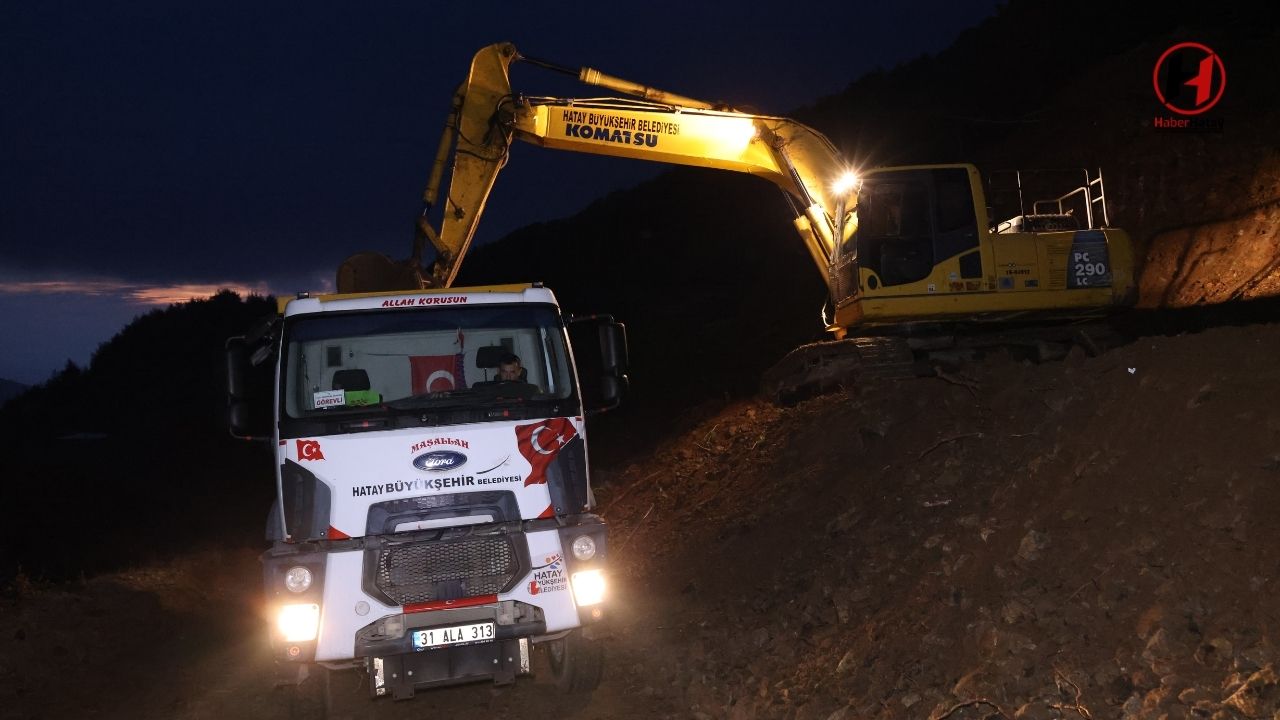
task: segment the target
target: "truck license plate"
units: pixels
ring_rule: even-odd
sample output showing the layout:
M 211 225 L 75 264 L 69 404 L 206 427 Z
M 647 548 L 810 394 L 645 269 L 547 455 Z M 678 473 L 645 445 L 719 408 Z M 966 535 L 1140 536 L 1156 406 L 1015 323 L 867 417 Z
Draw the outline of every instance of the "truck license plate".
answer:
M 456 645 L 461 645 L 492 641 L 495 636 L 495 625 L 492 621 L 463 625 L 414 631 L 412 637 L 413 647 L 417 650 Z

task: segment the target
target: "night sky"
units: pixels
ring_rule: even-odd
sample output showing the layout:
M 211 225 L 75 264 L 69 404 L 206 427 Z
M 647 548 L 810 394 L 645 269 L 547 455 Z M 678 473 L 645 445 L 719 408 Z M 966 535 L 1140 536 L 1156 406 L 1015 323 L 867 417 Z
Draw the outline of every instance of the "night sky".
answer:
M 0 12 L 0 338 L 0 377 L 30 384 L 45 381 L 69 359 L 83 366 L 95 348 L 140 312 L 225 288 L 287 294 L 330 289 L 340 259 L 360 249 L 407 257 L 422 190 L 451 96 L 477 48 L 508 40 L 524 53 L 574 67 L 583 65 L 678 93 L 780 115 L 841 90 L 868 70 L 939 51 L 995 10 L 995 0 L 937 0 L 898 4 L 875 2 L 787 3 L 377 3 L 373 4 L 194 2 L 10 3 Z M 657 175 L 665 166 L 551 151 L 518 145 L 492 196 L 476 241 L 489 242 L 525 224 L 572 215 L 598 197 Z M 512 74 L 516 91 L 567 96 L 600 94 L 530 65 L 516 65 Z

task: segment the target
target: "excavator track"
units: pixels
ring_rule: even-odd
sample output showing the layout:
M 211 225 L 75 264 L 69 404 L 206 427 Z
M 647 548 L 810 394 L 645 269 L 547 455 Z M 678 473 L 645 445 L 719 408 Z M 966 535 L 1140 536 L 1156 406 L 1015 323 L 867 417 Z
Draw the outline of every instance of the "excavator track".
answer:
M 900 337 L 856 337 L 841 340 L 812 343 L 795 348 L 765 373 L 762 382 L 762 391 L 778 404 L 789 404 L 870 379 L 903 379 L 917 376 L 922 370 L 907 339 Z
M 871 380 L 896 380 L 936 376 L 939 368 L 958 369 L 992 351 L 1011 352 L 1038 363 L 1063 359 L 1074 345 L 1082 348 L 1087 355 L 1094 356 L 1127 342 L 1128 338 L 1106 321 L 1014 327 L 953 328 L 949 331 L 909 336 L 865 336 L 806 344 L 791 351 L 763 375 L 761 387 L 763 394 L 775 403 L 786 405 Z

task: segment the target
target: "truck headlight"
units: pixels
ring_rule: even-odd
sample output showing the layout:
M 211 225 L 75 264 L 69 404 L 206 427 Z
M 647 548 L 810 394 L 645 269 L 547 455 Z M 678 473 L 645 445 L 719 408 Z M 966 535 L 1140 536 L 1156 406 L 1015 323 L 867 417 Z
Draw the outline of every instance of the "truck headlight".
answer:
M 574 539 L 572 543 L 572 551 L 576 560 L 585 562 L 591 560 L 596 554 L 596 544 L 593 538 L 589 535 L 581 535 Z
M 604 599 L 606 585 L 603 570 L 596 569 L 573 573 L 571 580 L 576 602 L 579 607 L 592 605 L 601 603 Z
M 308 568 L 301 566 L 296 566 L 289 569 L 285 574 L 284 581 L 286 588 L 291 592 L 296 593 L 300 593 L 304 592 L 310 588 L 313 580 L 313 574 Z
M 302 642 L 314 640 L 317 636 L 320 614 L 319 604 L 293 604 L 280 607 L 277 618 L 277 626 L 287 642 Z

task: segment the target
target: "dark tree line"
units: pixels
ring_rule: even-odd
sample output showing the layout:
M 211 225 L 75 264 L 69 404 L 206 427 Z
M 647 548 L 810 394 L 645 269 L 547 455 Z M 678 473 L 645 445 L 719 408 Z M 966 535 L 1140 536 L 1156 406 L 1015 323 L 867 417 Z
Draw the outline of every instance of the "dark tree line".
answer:
M 59 578 L 124 566 L 213 542 L 245 544 L 257 541 L 271 492 L 271 464 L 267 449 L 231 439 L 221 422 L 224 402 L 221 355 L 226 337 L 244 333 L 256 321 L 274 311 L 274 300 L 222 292 L 212 297 L 154 310 L 136 319 L 96 351 L 85 368 L 69 363 L 49 381 L 14 398 L 0 410 L 0 514 L 0 575 L 10 576 L 19 566 L 29 575 Z

